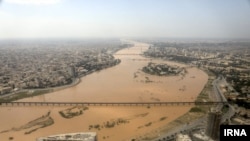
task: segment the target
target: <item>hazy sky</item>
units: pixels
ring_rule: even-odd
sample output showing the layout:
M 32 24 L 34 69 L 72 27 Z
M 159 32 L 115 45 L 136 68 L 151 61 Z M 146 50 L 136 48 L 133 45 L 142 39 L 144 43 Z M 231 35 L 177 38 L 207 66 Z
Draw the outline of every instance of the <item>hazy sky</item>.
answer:
M 179 37 L 183 38 L 187 37 L 192 38 L 250 38 L 250 4 L 249 0 L 0 0 L 0 39 L 7 38 L 60 38 L 105 37 L 172 37 L 174 38 Z

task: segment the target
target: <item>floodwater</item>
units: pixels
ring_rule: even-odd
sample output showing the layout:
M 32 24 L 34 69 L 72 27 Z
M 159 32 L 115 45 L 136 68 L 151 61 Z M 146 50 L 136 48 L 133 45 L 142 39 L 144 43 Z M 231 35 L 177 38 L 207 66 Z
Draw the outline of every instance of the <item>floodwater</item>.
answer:
M 82 78 L 78 85 L 65 89 L 39 96 L 32 97 L 20 100 L 20 101 L 73 102 L 135 102 L 180 101 L 194 101 L 203 88 L 207 81 L 208 77 L 206 73 L 194 67 L 189 67 L 183 64 L 153 59 L 146 58 L 142 56 L 133 54 L 139 54 L 148 49 L 149 45 L 142 43 L 134 42 L 135 46 L 118 51 L 114 56 L 122 60 L 119 65 L 97 72 L 91 74 Z M 79 132 L 97 132 L 98 136 L 98 140 L 103 141 L 107 140 L 112 141 L 126 140 L 132 138 L 142 138 L 144 134 L 154 131 L 166 125 L 170 122 L 187 112 L 192 107 L 188 106 L 150 107 L 151 108 L 143 107 L 104 107 L 92 106 L 81 115 L 70 119 L 66 119 L 60 116 L 58 112 L 69 107 L 0 107 L 0 131 L 9 130 L 15 127 L 19 127 L 45 114 L 50 111 L 50 115 L 54 120 L 54 124 L 26 135 L 24 134 L 25 130 L 4 132 L 6 133 L 0 133 L 0 140 L 7 140 L 11 139 L 17 141 L 33 141 L 38 137 L 64 133 Z M 146 66 L 149 62 L 162 63 L 166 63 L 170 65 L 175 65 L 186 68 L 187 72 L 184 76 L 180 75 L 176 76 L 166 76 L 162 77 L 146 74 L 141 71 L 142 67 Z M 103 125 L 104 122 L 113 121 L 120 118 L 128 120 L 129 122 L 117 125 L 112 128 L 89 129 L 89 125 Z M 145 81 L 150 79 L 150 82 Z

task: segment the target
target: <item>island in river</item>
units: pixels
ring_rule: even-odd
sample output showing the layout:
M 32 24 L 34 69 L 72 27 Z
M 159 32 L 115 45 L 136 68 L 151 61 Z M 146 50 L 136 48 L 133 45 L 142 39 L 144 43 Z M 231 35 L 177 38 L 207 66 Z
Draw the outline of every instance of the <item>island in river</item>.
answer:
M 34 101 L 59 102 L 146 102 L 169 101 L 194 101 L 202 90 L 208 79 L 208 77 L 206 73 L 194 67 L 188 67 L 187 65 L 158 59 L 149 59 L 137 54 L 141 54 L 149 48 L 149 44 L 137 42 L 133 42 L 134 46 L 120 50 L 114 54 L 115 58 L 120 59 L 121 63 L 111 68 L 96 72 L 81 78 L 81 82 L 79 84 L 69 88 L 38 96 L 31 97 L 19 100 L 30 102 Z M 61 116 L 59 112 L 69 108 L 70 107 L 55 107 L 49 106 L 47 107 L 0 107 L 0 114 L 1 118 L 0 125 L 0 132 L 9 130 L 9 132 L 0 133 L 0 138 L 4 140 L 27 140 L 32 141 L 39 137 L 47 136 L 55 134 L 59 134 L 77 132 L 97 132 L 98 140 L 103 141 L 105 140 L 114 141 L 136 139 L 140 139 L 144 138 L 146 134 L 150 133 L 155 137 L 158 131 L 172 121 L 189 111 L 192 106 L 178 106 L 146 107 L 123 107 L 109 106 L 105 107 L 97 106 L 89 106 L 87 110 L 77 116 L 68 119 Z M 184 75 L 162 77 L 145 73 L 141 69 L 150 62 L 159 64 L 166 63 L 173 66 L 178 66 L 184 68 L 188 72 Z M 50 111 L 50 117 L 55 121 L 53 125 L 38 129 L 30 134 L 25 134 L 26 130 L 13 131 L 9 129 L 23 126 L 33 120 L 44 115 Z M 151 83 L 146 83 L 149 79 Z M 116 122 L 115 126 L 112 122 Z

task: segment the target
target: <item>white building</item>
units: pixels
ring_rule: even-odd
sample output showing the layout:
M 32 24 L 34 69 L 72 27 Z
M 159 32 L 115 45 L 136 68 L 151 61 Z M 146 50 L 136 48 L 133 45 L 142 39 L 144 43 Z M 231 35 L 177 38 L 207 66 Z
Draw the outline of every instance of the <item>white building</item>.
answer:
M 53 135 L 45 137 L 38 138 L 36 141 L 97 141 L 97 134 L 94 132 L 81 132 L 77 133 L 73 133 L 63 134 Z
M 178 134 L 176 138 L 176 141 L 192 141 L 190 137 L 188 135 L 182 134 Z
M 201 133 L 194 133 L 192 136 L 195 141 L 215 141 L 213 140 L 209 137 L 207 135 L 206 136 L 204 132 L 199 132 Z

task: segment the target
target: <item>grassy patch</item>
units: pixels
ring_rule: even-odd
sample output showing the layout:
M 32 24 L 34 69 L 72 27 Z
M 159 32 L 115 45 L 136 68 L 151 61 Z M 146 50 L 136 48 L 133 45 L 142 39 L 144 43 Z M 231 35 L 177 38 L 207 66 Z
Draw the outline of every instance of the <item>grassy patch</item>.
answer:
M 222 108 L 222 113 L 227 113 L 229 109 L 229 106 L 228 105 L 224 105 Z
M 28 91 L 16 93 L 16 94 L 8 96 L 9 97 L 0 98 L 0 102 L 9 102 L 19 100 L 21 99 L 30 97 L 35 96 L 41 95 L 47 93 L 52 92 L 52 90 L 35 90 L 32 92 L 28 92 Z
M 204 112 L 202 109 L 202 108 L 195 106 L 197 107 L 192 107 L 189 112 Z
M 83 113 L 83 111 L 88 110 L 88 107 L 82 106 L 74 106 L 76 107 L 72 107 L 61 111 L 59 111 L 59 114 L 63 117 L 68 119 L 72 118 L 76 116 L 82 115 Z

